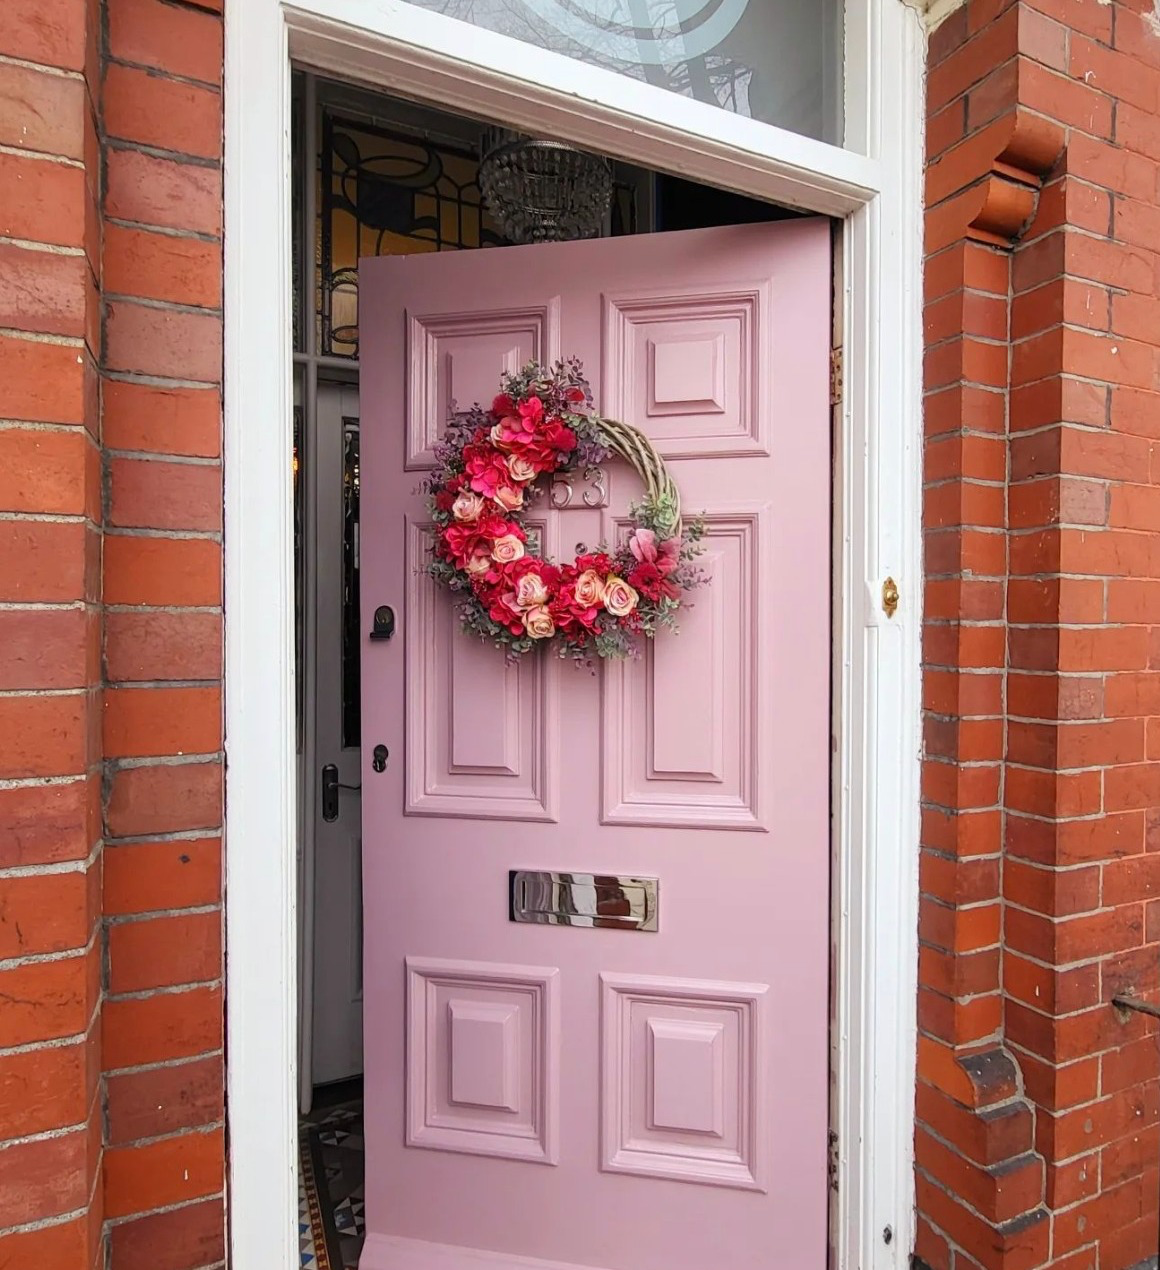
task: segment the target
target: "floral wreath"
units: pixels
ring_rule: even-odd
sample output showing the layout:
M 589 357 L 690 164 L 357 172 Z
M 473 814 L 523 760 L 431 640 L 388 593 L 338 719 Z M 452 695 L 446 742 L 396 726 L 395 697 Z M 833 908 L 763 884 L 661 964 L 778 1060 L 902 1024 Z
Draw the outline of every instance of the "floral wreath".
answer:
M 477 405 L 464 415 L 454 415 L 435 451 L 438 466 L 426 485 L 431 513 L 438 530 L 429 574 L 457 594 L 463 628 L 504 648 L 511 659 L 547 643 L 555 643 L 557 654 L 582 662 L 636 653 L 640 637 L 653 638 L 661 627 L 675 628 L 683 593 L 705 581 L 692 559 L 700 552 L 701 521 L 682 522 L 679 492 L 660 455 L 638 427 L 598 417 L 578 358 L 547 369 L 531 361 L 519 373 L 502 375 L 500 392 L 487 411 Z M 634 527 L 620 546 L 585 549 L 569 564 L 556 565 L 539 556 L 525 526 L 529 503 L 540 494 L 539 477 L 582 470 L 588 475 L 612 453 L 628 461 L 645 482 L 645 496 L 629 510 Z

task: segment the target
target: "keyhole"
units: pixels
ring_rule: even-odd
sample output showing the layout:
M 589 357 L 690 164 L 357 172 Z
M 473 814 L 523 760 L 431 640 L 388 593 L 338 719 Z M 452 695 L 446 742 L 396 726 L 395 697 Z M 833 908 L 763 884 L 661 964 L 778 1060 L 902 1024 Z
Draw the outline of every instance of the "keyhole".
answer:
M 388 749 L 384 744 L 379 744 L 374 747 L 372 763 L 373 769 L 376 773 L 382 773 L 386 767 L 389 755 Z

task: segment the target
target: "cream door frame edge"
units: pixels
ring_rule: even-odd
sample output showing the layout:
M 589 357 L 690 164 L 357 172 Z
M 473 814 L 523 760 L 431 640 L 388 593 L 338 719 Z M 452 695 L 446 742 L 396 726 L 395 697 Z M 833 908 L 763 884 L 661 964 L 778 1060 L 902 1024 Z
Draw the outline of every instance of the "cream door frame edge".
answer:
M 232 1270 L 288 1270 L 297 1265 L 296 1030 L 296 778 L 293 632 L 290 57 L 317 69 L 509 123 L 526 125 L 651 166 L 843 218 L 840 313 L 845 349 L 845 394 L 836 456 L 835 771 L 835 1184 L 832 1238 L 840 1270 L 905 1270 L 913 1240 L 913 1112 L 917 943 L 921 430 L 921 280 L 924 33 L 920 16 L 903 0 L 847 0 L 845 23 L 846 150 L 828 146 L 548 54 L 536 57 L 536 72 L 555 86 L 530 81 L 515 42 L 459 24 L 396 0 L 232 0 L 226 7 L 225 249 L 226 973 L 230 1252 Z M 881 585 L 888 574 L 898 582 L 903 602 L 891 620 L 880 611 Z

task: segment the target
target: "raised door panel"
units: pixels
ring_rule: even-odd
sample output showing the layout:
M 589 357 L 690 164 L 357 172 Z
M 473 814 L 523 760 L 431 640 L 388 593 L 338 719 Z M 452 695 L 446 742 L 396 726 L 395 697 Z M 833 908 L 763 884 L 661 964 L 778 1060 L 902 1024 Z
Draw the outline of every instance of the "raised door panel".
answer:
M 613 293 L 604 296 L 601 408 L 608 417 L 628 419 L 644 429 L 666 458 L 768 455 L 772 405 L 767 380 L 770 285 L 764 281 L 732 288 L 708 288 L 668 292 Z
M 768 985 L 602 974 L 602 1169 L 752 1190 L 765 1190 L 767 1105 L 763 1073 L 762 1030 Z
M 407 470 L 434 467 L 433 447 L 442 434 L 452 413 L 468 411 L 474 403 L 489 403 L 498 390 L 501 373 L 517 371 L 530 360 L 551 363 L 559 357 L 559 299 L 553 298 L 541 306 L 406 316 L 407 377 L 406 404 Z
M 408 593 L 406 643 L 406 813 L 414 815 L 545 821 L 556 819 L 557 751 L 554 727 L 555 675 L 546 658 L 530 657 L 509 665 L 500 651 L 462 631 L 452 597 L 423 572 L 430 555 L 430 525 L 408 520 L 406 562 Z
M 769 509 L 755 507 L 708 513 L 701 566 L 708 581 L 679 612 L 679 634 L 665 633 L 647 645 L 640 659 L 606 666 L 603 699 L 603 820 L 606 824 L 698 827 L 764 831 L 768 826 L 761 779 L 767 762 L 768 711 L 759 652 L 765 648 L 760 592 L 769 548 L 761 540 Z M 623 533 L 627 522 L 619 521 L 615 529 Z
M 555 968 L 411 957 L 407 959 L 407 1142 L 410 1146 L 511 1158 L 549 1164 L 556 1162 L 559 1106 L 559 1024 L 557 998 L 559 973 Z

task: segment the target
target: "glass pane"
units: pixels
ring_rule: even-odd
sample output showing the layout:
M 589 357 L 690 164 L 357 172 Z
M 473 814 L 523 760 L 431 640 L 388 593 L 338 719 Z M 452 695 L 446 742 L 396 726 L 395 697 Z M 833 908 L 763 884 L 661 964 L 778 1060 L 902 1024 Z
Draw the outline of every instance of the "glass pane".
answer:
M 361 745 L 360 672 L 360 646 L 359 633 L 360 611 L 359 574 L 359 429 L 357 420 L 344 417 L 343 428 L 342 615 L 342 745 L 347 748 L 357 748 Z
M 841 0 L 410 0 L 415 4 L 596 66 L 805 135 L 835 142 L 840 141 Z

